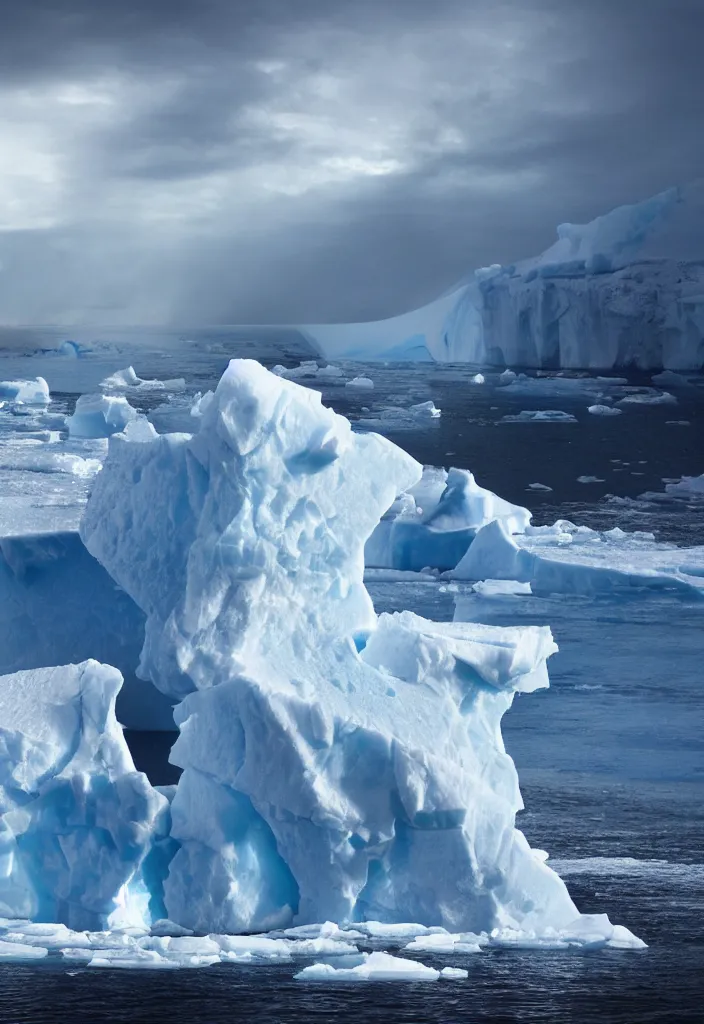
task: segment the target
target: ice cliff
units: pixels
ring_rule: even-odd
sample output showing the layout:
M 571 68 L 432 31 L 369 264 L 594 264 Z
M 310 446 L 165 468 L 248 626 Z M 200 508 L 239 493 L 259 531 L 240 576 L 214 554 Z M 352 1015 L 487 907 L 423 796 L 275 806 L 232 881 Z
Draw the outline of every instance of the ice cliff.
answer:
M 516 694 L 547 686 L 546 658 L 556 649 L 547 627 L 501 628 L 466 623 L 436 624 L 407 612 L 377 617 L 363 584 L 364 544 L 396 496 L 418 483 L 422 468 L 380 435 L 353 433 L 347 420 L 322 406 L 319 394 L 276 377 L 252 361 L 232 361 L 202 412 L 198 433 L 149 437 L 145 432 L 113 436 L 104 468 L 96 480 L 81 529 L 86 546 L 147 615 L 140 674 L 180 701 L 175 714 L 181 731 L 171 758 L 184 769 L 172 803 L 172 836 L 179 844 L 164 885 L 164 908 L 174 922 L 199 931 L 252 931 L 319 921 L 414 921 L 461 930 L 552 936 L 581 929 L 580 917 L 563 883 L 514 826 L 521 805 L 516 770 L 502 743 L 499 721 Z M 593 918 L 588 927 L 609 942 L 614 930 L 605 918 Z
M 504 266 L 497 265 L 477 270 L 436 301 L 409 313 L 382 321 L 354 324 L 306 325 L 299 329 L 324 357 L 369 360 L 423 360 L 551 368 L 603 368 L 632 365 L 644 368 L 698 369 L 704 365 L 704 262 L 641 258 L 643 246 L 683 199 L 680 189 L 671 189 L 641 203 L 618 208 L 584 225 L 562 224 L 557 228 L 558 241 L 540 256 Z

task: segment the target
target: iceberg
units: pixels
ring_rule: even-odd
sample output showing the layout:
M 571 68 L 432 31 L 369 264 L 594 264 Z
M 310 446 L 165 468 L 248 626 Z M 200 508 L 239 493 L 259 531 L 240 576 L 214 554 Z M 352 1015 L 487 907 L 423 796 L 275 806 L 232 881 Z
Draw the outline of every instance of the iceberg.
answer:
M 698 369 L 704 365 L 704 262 L 641 258 L 644 245 L 684 200 L 683 190 L 672 188 L 638 204 L 622 206 L 584 225 L 562 224 L 557 228 L 558 241 L 540 256 L 507 265 L 478 269 L 438 299 L 409 313 L 376 322 L 349 324 L 303 325 L 298 328 L 310 344 L 327 359 L 468 362 L 486 366 L 508 366 L 599 369 L 634 365 L 644 369 Z
M 502 519 L 510 534 L 523 532 L 530 523 L 531 513 L 525 508 L 511 504 L 478 484 L 471 472 L 453 468 L 447 471 L 426 465 L 421 481 L 408 492 L 400 495 L 382 517 L 365 546 L 365 563 L 367 567 L 419 572 L 427 567 L 443 570 L 455 568 L 479 530 L 494 519 Z
M 581 918 L 561 879 L 532 850 L 514 820 L 521 803 L 515 766 L 503 747 L 499 724 L 517 692 L 529 693 L 548 684 L 546 660 L 556 649 L 548 627 L 501 628 L 468 623 L 434 623 L 409 613 L 376 616 L 363 583 L 364 545 L 384 509 L 421 479 L 421 466 L 382 436 L 353 433 L 347 420 L 321 405 L 320 395 L 245 360 L 231 362 L 202 415 L 196 435 L 112 436 L 104 468 L 96 479 L 80 530 L 84 543 L 147 616 L 139 673 L 180 701 L 174 714 L 180 730 L 171 759 L 183 769 L 171 806 L 171 836 L 179 845 L 163 885 L 163 906 L 170 921 L 193 931 L 252 932 L 335 921 L 342 925 L 370 920 L 390 924 L 414 921 L 451 930 L 546 938 L 587 931 L 610 943 L 616 931 L 606 918 Z
M 120 892 L 135 883 L 167 807 L 166 799 L 152 788 L 143 774 L 136 771 L 114 712 L 115 698 L 122 681 L 118 670 L 91 660 L 79 664 L 20 672 L 0 677 L 0 913 L 4 917 L 56 922 L 75 929 L 102 929 L 111 922 Z
M 185 390 L 185 378 L 180 378 L 164 380 L 157 379 L 147 380 L 139 377 L 131 365 L 123 369 L 117 371 L 106 378 L 99 385 L 103 390 L 110 391 L 136 390 L 141 391 L 160 391 L 179 392 Z
M 523 535 L 510 535 L 501 521 L 497 520 L 480 529 L 467 552 L 451 574 L 456 580 L 504 580 L 530 584 L 533 593 L 540 595 L 555 594 L 601 595 L 674 591 L 693 598 L 704 597 L 704 547 L 679 548 L 675 545 L 656 542 L 652 534 L 639 532 L 627 533 L 618 528 L 606 531 L 597 531 L 561 520 L 548 527 L 529 527 Z
M 38 406 L 46 406 L 51 402 L 48 384 L 43 377 L 38 377 L 33 380 L 22 380 L 0 381 L 0 408 L 3 400 L 8 400 L 19 405 Z
M 139 413 L 131 407 L 124 397 L 89 394 L 79 396 L 73 414 L 67 418 L 66 423 L 70 438 L 103 438 L 122 430 L 132 421 L 137 419 Z

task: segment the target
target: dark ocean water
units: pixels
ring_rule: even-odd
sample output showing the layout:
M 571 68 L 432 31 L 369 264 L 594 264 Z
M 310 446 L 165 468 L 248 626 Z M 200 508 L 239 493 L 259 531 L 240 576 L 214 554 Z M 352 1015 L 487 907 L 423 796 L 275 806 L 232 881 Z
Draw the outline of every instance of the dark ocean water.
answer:
M 214 1024 L 260 1020 L 267 1022 L 502 1022 L 639 1024 L 704 1023 L 704 669 L 704 603 L 659 596 L 623 603 L 577 599 L 476 602 L 472 611 L 482 622 L 550 624 L 562 650 L 550 661 L 551 690 L 519 697 L 504 721 L 505 742 L 517 765 L 526 806 L 518 821 L 533 845 L 549 850 L 582 911 L 608 913 L 612 921 L 625 924 L 650 945 L 643 951 L 552 952 L 493 950 L 472 956 L 419 956 L 425 964 L 466 966 L 470 978 L 460 983 L 325 985 L 295 983 L 292 965 L 250 968 L 236 966 L 166 972 L 87 969 L 52 958 L 36 965 L 0 964 L 0 1023 L 105 1024 L 114 1022 Z M 443 411 L 437 424 L 388 434 L 423 463 L 471 468 L 481 484 L 532 509 L 537 523 L 563 518 L 599 528 L 642 529 L 679 544 L 704 543 L 704 502 L 639 500 L 640 493 L 665 489 L 662 479 L 704 473 L 704 390 L 700 387 L 666 388 L 677 396 L 678 405 L 630 407 L 619 417 L 599 418 L 585 411 L 597 398 L 580 390 L 568 395 L 514 395 L 495 388 L 495 373 L 480 387 L 468 381 L 477 368 L 418 365 L 354 367 L 375 380 L 374 392 L 352 393 L 338 386 L 323 387 L 324 401 L 354 419 L 389 405 L 406 405 L 432 399 Z M 295 336 L 257 338 L 207 331 L 190 333 L 190 346 L 163 337 L 140 340 L 108 362 L 75 369 L 52 366 L 45 373 L 56 395 L 70 405 L 77 391 L 92 390 L 104 374 L 132 362 L 141 376 L 186 377 L 190 392 L 213 386 L 230 356 L 256 356 L 268 366 L 311 357 Z M 436 619 L 450 619 L 467 590 L 450 591 L 439 582 L 370 584 L 378 611 L 407 608 Z M 157 782 L 167 782 L 168 735 L 129 735 L 136 762 Z M 500 424 L 501 416 L 524 409 L 558 409 L 575 414 L 578 424 Z M 580 474 L 603 478 L 603 484 L 578 484 Z M 631 386 L 648 386 L 648 375 L 632 374 Z M 550 493 L 528 491 L 534 481 L 553 487 Z M 163 415 L 177 423 L 178 401 Z M 145 399 L 146 410 L 164 399 Z

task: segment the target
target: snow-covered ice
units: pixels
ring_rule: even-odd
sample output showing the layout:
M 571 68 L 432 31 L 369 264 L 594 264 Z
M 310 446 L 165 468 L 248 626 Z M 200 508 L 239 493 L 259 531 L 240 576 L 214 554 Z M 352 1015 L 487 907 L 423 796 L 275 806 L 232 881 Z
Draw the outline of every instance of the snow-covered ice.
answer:
M 694 597 L 704 596 L 704 547 L 679 548 L 674 545 L 655 542 L 652 533 L 626 533 L 618 528 L 601 532 L 559 519 L 552 527 L 529 527 L 523 535 L 510 536 L 501 521 L 494 521 L 480 530 L 463 559 L 452 572 L 454 578 L 476 581 L 494 579 L 530 583 L 535 594 L 584 594 L 625 593 L 672 590 Z
M 596 404 L 588 407 L 588 412 L 593 415 L 600 416 L 617 416 L 622 414 L 622 410 L 618 408 L 601 404 Z
M 394 956 L 384 952 L 376 951 L 369 954 L 362 954 L 359 963 L 352 967 L 336 967 L 329 964 L 319 963 L 308 966 L 295 975 L 296 980 L 305 981 L 349 982 L 384 981 L 437 981 L 440 977 L 440 971 L 426 966 L 414 960 Z
M 422 479 L 406 493 L 400 495 L 382 517 L 365 546 L 365 562 L 367 566 L 403 570 L 418 571 L 429 566 L 443 570 L 454 568 L 462 557 L 479 529 L 497 517 L 505 522 L 510 533 L 522 532 L 530 522 L 531 514 L 527 509 L 510 503 L 479 485 L 469 471 L 453 468 L 448 471 L 434 467 L 424 467 Z
M 524 410 L 517 414 L 506 414 L 497 422 L 502 423 L 515 423 L 538 422 L 563 423 L 577 423 L 578 421 L 574 415 L 560 410 Z
M 71 438 L 103 438 L 122 430 L 132 421 L 138 417 L 138 413 L 123 396 L 109 396 L 101 394 L 88 394 L 79 396 L 73 414 L 67 418 L 66 424 Z
M 181 730 L 171 758 L 184 769 L 171 806 L 172 836 L 180 844 L 164 884 L 164 911 L 173 922 L 199 931 L 242 932 L 331 920 L 344 924 L 366 918 L 391 923 L 411 920 L 452 930 L 544 936 L 578 933 L 583 922 L 559 877 L 533 853 L 514 820 L 521 803 L 515 767 L 503 748 L 498 724 L 516 694 L 547 686 L 546 658 L 556 649 L 548 628 L 496 628 L 467 623 L 433 623 L 410 613 L 376 616 L 363 585 L 363 546 L 383 511 L 420 479 L 421 467 L 383 437 L 353 433 L 347 421 L 321 405 L 319 394 L 268 373 L 256 362 L 232 361 L 201 418 L 198 434 L 136 439 L 114 434 L 104 469 L 96 478 L 81 530 L 87 546 L 143 610 L 148 621 L 139 672 L 181 701 L 174 714 Z M 588 922 L 608 942 L 613 927 Z
M 357 426 L 362 426 L 366 428 L 393 431 L 412 429 L 417 429 L 437 422 L 441 416 L 441 409 L 437 408 L 432 400 L 415 404 L 408 407 L 390 406 L 381 407 L 374 415 L 361 416 L 357 421 Z
M 144 379 L 139 377 L 131 365 L 124 369 L 116 371 L 100 382 L 101 389 L 108 391 L 123 391 L 127 390 L 144 391 L 157 391 L 180 392 L 185 390 L 185 379 L 179 378 L 163 380 L 155 379 Z
M 704 264 L 673 259 L 645 259 L 640 256 L 645 242 L 673 213 L 684 198 L 680 189 L 670 189 L 643 202 L 618 208 L 586 224 L 560 224 L 557 242 L 538 257 L 503 266 L 479 268 L 433 302 L 417 310 L 382 321 L 351 324 L 304 325 L 300 329 L 309 342 L 327 358 L 469 362 L 484 366 L 608 368 L 633 364 L 643 368 L 697 369 L 704 365 Z
M 51 401 L 49 388 L 46 381 L 42 376 L 31 380 L 0 381 L 0 400 L 8 400 L 19 405 L 36 406 L 46 406 Z
M 133 881 L 150 849 L 167 801 L 153 789 L 143 774 L 136 772 L 114 712 L 115 698 L 122 681 L 119 671 L 91 660 L 81 664 L 26 671 L 0 677 L 0 912 L 6 917 L 31 918 L 62 923 L 72 928 L 102 928 L 113 919 L 120 891 Z M 144 912 L 150 899 L 145 893 Z

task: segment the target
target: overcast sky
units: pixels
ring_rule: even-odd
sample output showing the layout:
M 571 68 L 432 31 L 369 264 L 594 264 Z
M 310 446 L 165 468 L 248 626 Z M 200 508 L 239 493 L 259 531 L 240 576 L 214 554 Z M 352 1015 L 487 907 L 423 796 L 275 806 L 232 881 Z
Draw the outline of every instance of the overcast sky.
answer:
M 557 222 L 582 220 L 704 173 L 704 0 L 135 0 L 0 0 L 0 323 L 239 323 L 356 320 L 392 315 L 430 300 L 473 267 L 530 256 L 551 244 Z

